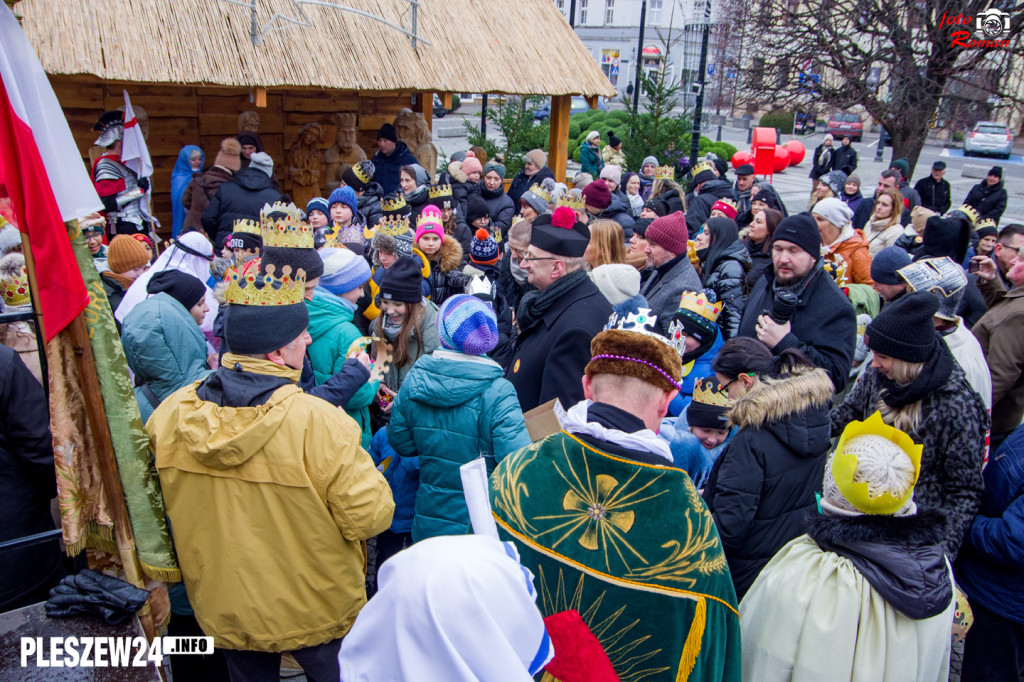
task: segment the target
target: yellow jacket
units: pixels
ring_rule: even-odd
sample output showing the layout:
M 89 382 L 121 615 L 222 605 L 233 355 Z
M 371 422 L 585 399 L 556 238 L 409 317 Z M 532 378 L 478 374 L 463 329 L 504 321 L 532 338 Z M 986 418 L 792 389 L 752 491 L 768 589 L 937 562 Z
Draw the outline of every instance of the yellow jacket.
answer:
M 360 429 L 345 412 L 301 391 L 296 384 L 301 371 L 230 353 L 223 356 L 222 367 L 240 367 L 265 381 L 270 377 L 287 380 L 260 406 L 227 407 L 198 397 L 199 381 L 172 394 L 155 410 L 147 425 L 179 562 L 196 619 L 217 647 L 273 652 L 288 651 L 324 643 L 345 635 L 365 602 L 363 541 L 390 527 L 394 506 L 389 486 L 360 445 Z

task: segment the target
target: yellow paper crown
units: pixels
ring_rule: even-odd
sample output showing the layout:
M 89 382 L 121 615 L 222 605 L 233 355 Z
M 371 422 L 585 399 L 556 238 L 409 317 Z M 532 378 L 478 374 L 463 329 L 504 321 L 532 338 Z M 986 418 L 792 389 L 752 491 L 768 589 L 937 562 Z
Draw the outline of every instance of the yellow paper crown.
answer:
M 289 265 L 282 266 L 282 277 L 278 279 L 274 277 L 275 265 L 266 263 L 266 275 L 260 278 L 254 268 L 243 275 L 236 271 L 231 273 L 225 295 L 226 302 L 230 304 L 252 306 L 284 306 L 300 303 L 304 299 L 306 275 L 304 269 L 298 269 L 294 278 L 291 277 L 292 269 Z
M 731 403 L 726 392 L 722 388 L 714 379 L 709 377 L 696 382 L 693 395 L 693 402 L 720 407 L 730 407 Z
M 696 164 L 691 170 L 691 177 L 695 177 L 701 172 L 706 170 L 714 172 L 715 170 L 714 164 L 710 161 L 705 160 Z
M 520 222 L 523 222 L 525 219 L 520 215 L 517 215 L 513 216 L 512 221 L 510 227 L 514 226 Z
M 718 198 L 714 203 L 722 203 L 730 207 L 735 210 L 738 210 L 738 206 L 737 202 L 729 198 Z
M 567 207 L 574 210 L 581 211 L 585 209 L 585 200 L 580 194 L 579 196 L 575 195 L 570 192 L 566 192 L 557 199 L 556 204 L 557 207 Z
M 372 175 L 367 174 L 364 169 L 362 163 L 356 163 L 351 167 L 353 173 L 360 182 L 364 184 L 369 184 L 372 180 Z
M 18 276 L 0 281 L 0 295 L 5 306 L 19 306 L 29 304 L 31 300 L 28 276 L 25 268 L 23 265 Z
M 394 237 L 406 234 L 410 228 L 408 216 L 394 215 L 382 217 L 377 226 L 376 233 Z
M 656 169 L 655 179 L 674 179 L 674 169 L 668 165 L 664 165 L 666 166 L 661 166 Z
M 973 226 L 976 226 L 980 216 L 977 210 L 969 205 L 964 204 L 953 208 L 946 213 L 943 217 L 948 218 L 952 217 L 952 214 L 959 212 L 967 216 Z
M 864 421 L 853 421 L 846 426 L 838 442 L 831 464 L 832 476 L 840 493 L 857 509 L 867 514 L 891 515 L 897 512 L 904 507 L 913 495 L 913 484 L 904 494 L 898 498 L 886 491 L 872 497 L 867 481 L 857 481 L 858 459 L 856 455 L 845 451 L 846 444 L 855 438 L 866 435 L 880 436 L 896 445 L 908 456 L 914 469 L 914 484 L 918 479 L 923 446 L 915 443 L 908 434 L 884 423 L 880 413 L 876 411 Z
M 429 225 L 435 226 L 443 230 L 443 224 L 435 217 L 422 214 L 416 218 L 416 226 L 417 232 L 421 226 Z
M 383 211 L 388 212 L 395 212 L 404 209 L 407 205 L 406 198 L 400 193 L 386 197 L 381 200 L 381 206 Z
M 254 220 L 246 219 L 236 219 L 233 224 L 232 233 L 246 233 L 261 236 L 261 224 Z
M 428 189 L 428 197 L 432 199 L 437 198 L 453 196 L 453 191 L 450 184 L 437 184 L 435 185 L 430 185 Z
M 313 248 L 314 229 L 307 223 L 303 222 L 301 210 L 291 203 L 275 202 L 277 203 L 264 205 L 260 215 L 262 238 L 264 247 L 296 248 Z
M 529 192 L 532 193 L 545 200 L 546 202 L 551 203 L 552 198 L 550 192 L 544 188 L 539 184 L 535 184 L 530 187 Z
M 990 218 L 985 218 L 980 220 L 975 223 L 975 230 L 979 230 L 985 227 L 989 227 L 996 228 L 997 226 L 994 220 Z
M 703 291 L 698 293 L 694 292 L 684 291 L 681 298 L 679 309 L 691 311 L 713 323 L 717 323 L 717 320 L 722 310 L 723 306 L 722 302 L 717 302 L 713 303 L 709 302 Z

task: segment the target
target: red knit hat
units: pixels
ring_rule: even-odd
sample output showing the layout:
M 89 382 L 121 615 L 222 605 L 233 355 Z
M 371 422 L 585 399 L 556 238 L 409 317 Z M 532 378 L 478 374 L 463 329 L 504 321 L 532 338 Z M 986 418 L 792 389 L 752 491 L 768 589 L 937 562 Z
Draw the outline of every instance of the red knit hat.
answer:
M 611 194 L 607 185 L 603 179 L 598 179 L 586 185 L 582 191 L 582 195 L 586 204 L 601 210 L 607 209 L 611 202 Z
M 729 218 L 735 220 L 737 213 L 737 208 L 731 200 L 725 199 L 720 199 L 714 203 L 711 210 L 718 210 L 725 214 Z
M 686 253 L 687 249 L 688 233 L 685 217 L 681 211 L 677 211 L 666 216 L 657 218 L 646 229 L 646 240 L 656 244 L 676 255 Z

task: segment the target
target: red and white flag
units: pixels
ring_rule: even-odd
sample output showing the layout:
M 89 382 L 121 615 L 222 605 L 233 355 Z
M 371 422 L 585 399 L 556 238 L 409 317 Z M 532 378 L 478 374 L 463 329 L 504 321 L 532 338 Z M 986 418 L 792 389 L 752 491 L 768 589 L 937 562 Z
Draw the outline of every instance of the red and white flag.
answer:
M 136 173 L 137 178 L 151 177 L 154 172 L 149 150 L 130 101 L 127 91 L 123 90 L 125 103 L 124 116 L 124 128 L 121 157 L 121 162 L 127 167 Z M 149 209 L 149 192 L 147 191 L 143 208 L 146 215 L 152 220 Z
M 63 223 L 103 209 L 57 99 L 35 52 L 10 9 L 4 3 L 0 8 L 0 179 L 10 197 L 19 229 L 27 234 L 37 267 L 37 284 L 47 342 L 68 325 L 88 304 L 89 298 Z

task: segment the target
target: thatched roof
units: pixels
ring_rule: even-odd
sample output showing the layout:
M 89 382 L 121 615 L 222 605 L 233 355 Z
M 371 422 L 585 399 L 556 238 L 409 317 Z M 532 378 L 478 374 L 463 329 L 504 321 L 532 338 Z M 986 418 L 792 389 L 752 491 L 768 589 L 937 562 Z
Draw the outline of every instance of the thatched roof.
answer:
M 301 8 L 313 25 L 267 32 L 261 45 L 254 48 L 250 38 L 250 9 L 219 0 L 27 0 L 18 5 L 24 15 L 23 26 L 47 73 L 62 75 L 92 74 L 104 80 L 251 87 L 309 87 L 351 90 L 613 95 L 615 90 L 551 0 L 419 0 L 418 34 L 431 45 L 420 43 L 414 51 L 409 37 L 385 25 L 356 14 L 303 3 Z M 411 7 L 407 0 L 336 0 L 341 4 L 368 12 L 409 28 Z M 302 14 L 293 0 L 257 0 L 259 27 L 265 26 L 274 13 L 297 18 Z

